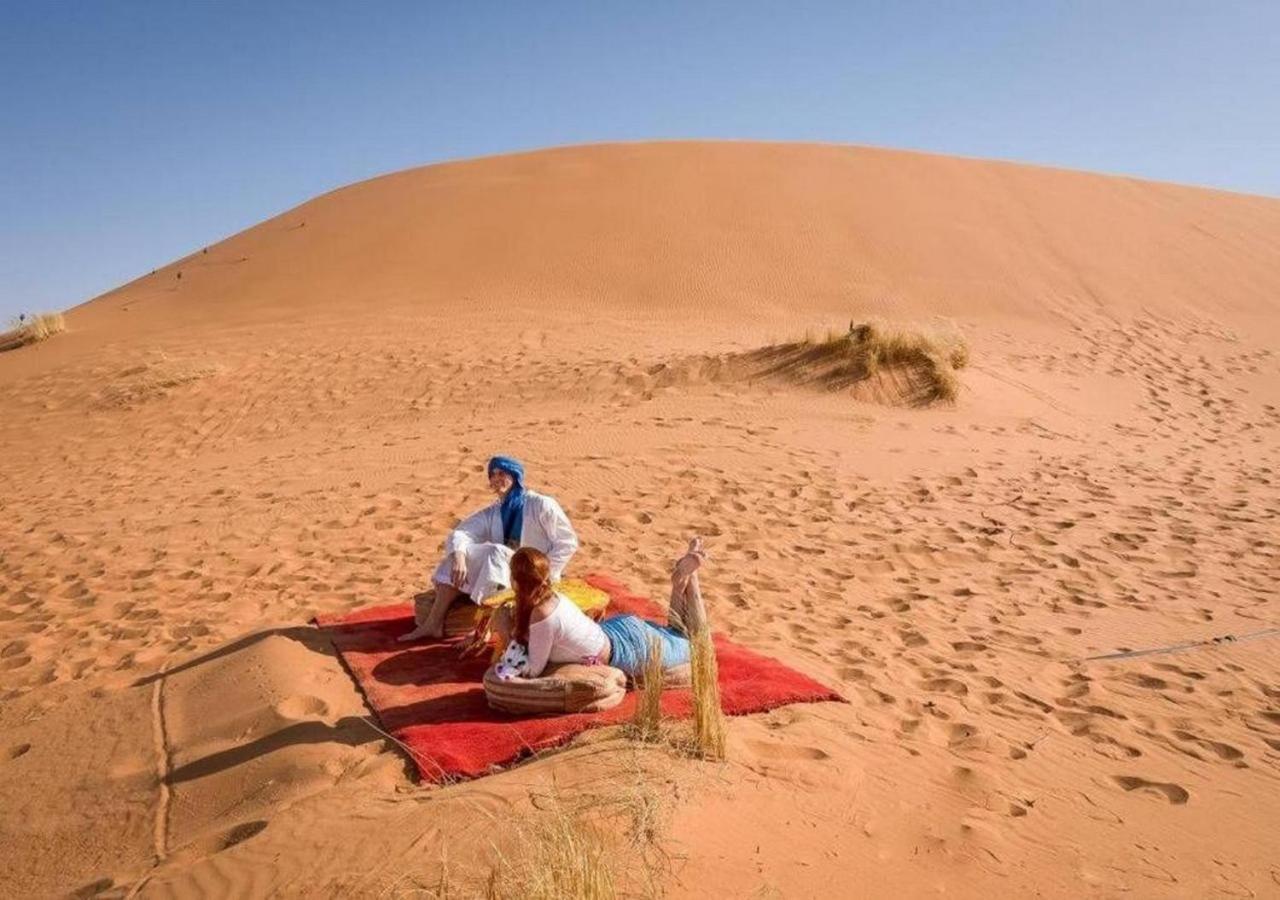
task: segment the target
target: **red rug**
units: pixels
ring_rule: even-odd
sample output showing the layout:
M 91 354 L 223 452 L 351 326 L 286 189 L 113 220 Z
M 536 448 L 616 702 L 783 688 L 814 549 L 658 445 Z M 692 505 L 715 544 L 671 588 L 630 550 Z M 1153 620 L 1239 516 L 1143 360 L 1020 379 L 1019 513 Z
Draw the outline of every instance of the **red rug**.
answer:
M 458 657 L 458 640 L 400 645 L 395 638 L 412 628 L 412 610 L 409 603 L 360 609 L 350 614 L 318 617 L 316 624 L 330 632 L 335 647 L 385 729 L 408 748 L 423 780 L 433 782 L 482 776 L 532 753 L 563 744 L 587 728 L 630 720 L 636 700 L 632 691 L 620 706 L 606 712 L 520 718 L 489 709 L 481 683 L 488 659 L 464 660 Z M 724 713 L 738 716 L 799 702 L 844 701 L 837 693 L 773 659 L 741 647 L 721 635 L 715 635 L 720 688 Z M 631 613 L 658 620 L 662 613 L 652 602 L 628 592 L 620 583 L 606 576 L 590 575 L 585 580 L 610 594 L 610 614 Z M 691 711 L 689 690 L 665 690 L 661 707 L 671 717 L 687 717 Z

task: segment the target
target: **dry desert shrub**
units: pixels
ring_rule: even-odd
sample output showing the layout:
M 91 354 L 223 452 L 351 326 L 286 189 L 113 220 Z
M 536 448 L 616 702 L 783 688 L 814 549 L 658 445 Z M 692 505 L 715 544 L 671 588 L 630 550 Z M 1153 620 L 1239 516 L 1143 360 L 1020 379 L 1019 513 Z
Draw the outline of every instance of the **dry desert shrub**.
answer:
M 639 696 L 632 722 L 633 733 L 640 741 L 655 741 L 661 736 L 662 724 L 661 702 L 664 685 L 663 654 L 661 641 L 652 636 L 649 640 L 649 652 L 639 689 Z
M 533 797 L 534 810 L 504 825 L 505 838 L 494 850 L 495 860 L 481 893 L 488 900 L 604 900 L 621 896 L 660 897 L 671 866 L 663 841 L 668 823 L 669 804 L 665 803 L 636 753 L 621 755 L 617 769 L 598 781 L 598 789 L 576 787 L 570 794 L 559 790 Z
M 925 375 L 930 400 L 954 402 L 959 394 L 959 382 L 955 372 L 969 364 L 968 346 L 958 334 L 944 335 L 928 331 L 896 328 L 873 322 L 851 323 L 848 333 L 837 340 L 834 345 L 871 376 L 883 366 L 901 366 L 914 368 Z
M 704 759 L 721 760 L 725 759 L 726 739 L 726 729 L 718 683 L 718 664 L 715 649 L 710 630 L 704 627 L 690 636 L 691 660 L 692 722 L 693 726 L 692 751 Z
M 95 405 L 102 409 L 117 409 L 128 408 L 165 397 L 171 390 L 219 374 L 219 366 L 171 359 L 163 353 L 159 353 L 149 360 L 120 372 L 98 392 L 95 398 Z
M 65 331 L 65 319 L 60 312 L 21 317 L 13 322 L 13 327 L 8 331 L 0 334 L 0 352 L 16 349 L 23 346 L 43 341 L 55 334 Z
M 506 853 L 499 852 L 499 858 L 491 870 L 484 892 L 485 900 L 505 900 L 519 898 L 530 900 L 613 900 L 619 892 L 612 856 L 614 849 L 601 828 L 558 800 L 516 827 L 515 849 Z
M 956 372 L 969 364 L 969 348 L 957 330 L 892 326 L 879 322 L 855 322 L 844 332 L 828 331 L 822 340 L 815 339 L 809 331 L 802 340 L 772 345 L 743 356 L 755 374 L 836 390 L 846 389 L 877 377 L 890 386 L 885 393 L 889 402 L 923 405 L 939 402 L 953 402 L 958 398 L 960 385 Z

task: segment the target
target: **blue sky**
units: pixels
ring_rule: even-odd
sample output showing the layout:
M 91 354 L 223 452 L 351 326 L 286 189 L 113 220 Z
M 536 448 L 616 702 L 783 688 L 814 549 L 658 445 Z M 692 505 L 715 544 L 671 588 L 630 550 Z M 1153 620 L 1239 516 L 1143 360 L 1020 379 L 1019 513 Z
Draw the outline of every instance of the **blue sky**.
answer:
M 0 0 L 0 316 L 71 306 L 331 188 L 393 170 L 446 159 L 581 142 L 670 138 L 730 138 L 860 143 L 1066 166 L 1280 195 L 1280 2 L 1097 0 L 1093 2 L 633 2 L 240 2 Z

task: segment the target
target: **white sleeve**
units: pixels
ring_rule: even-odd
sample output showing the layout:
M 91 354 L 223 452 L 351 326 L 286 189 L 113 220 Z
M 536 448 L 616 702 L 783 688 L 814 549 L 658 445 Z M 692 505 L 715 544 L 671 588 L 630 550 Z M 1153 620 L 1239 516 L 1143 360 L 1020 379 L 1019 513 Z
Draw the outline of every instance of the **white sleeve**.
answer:
M 547 554 L 550 566 L 551 581 L 559 581 L 570 559 L 578 549 L 579 540 L 565 512 L 554 498 L 543 495 L 540 512 L 540 521 L 550 543 L 550 548 Z
M 532 678 L 539 677 L 543 672 L 548 662 L 556 634 L 556 620 L 553 616 L 536 623 L 531 623 L 529 628 L 527 677 Z
M 488 541 L 488 520 L 490 507 L 486 507 L 462 520 L 449 535 L 445 543 L 445 549 L 447 554 L 463 551 L 475 543 Z

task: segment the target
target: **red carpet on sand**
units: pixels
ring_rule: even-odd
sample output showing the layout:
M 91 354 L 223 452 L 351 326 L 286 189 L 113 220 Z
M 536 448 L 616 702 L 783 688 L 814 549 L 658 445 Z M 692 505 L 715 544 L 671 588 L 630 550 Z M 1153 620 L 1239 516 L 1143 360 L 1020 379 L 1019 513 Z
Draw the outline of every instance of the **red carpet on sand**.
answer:
M 332 641 L 384 729 L 410 749 L 421 779 L 432 783 L 487 774 L 534 752 L 561 745 L 588 728 L 630 720 L 636 700 L 632 691 L 620 706 L 606 712 L 528 717 L 514 716 L 489 709 L 481 682 L 488 659 L 459 659 L 457 640 L 399 645 L 395 638 L 413 627 L 411 604 L 364 608 L 348 614 L 317 617 L 316 624 L 330 633 Z M 721 635 L 715 635 L 720 688 L 724 713 L 731 715 L 755 713 L 792 703 L 843 700 L 838 694 L 777 661 L 741 647 Z M 632 613 L 659 621 L 662 612 L 651 602 L 630 592 L 609 576 L 589 575 L 585 580 L 610 594 L 609 614 Z M 687 718 L 691 709 L 689 690 L 665 690 L 662 705 L 665 715 Z

